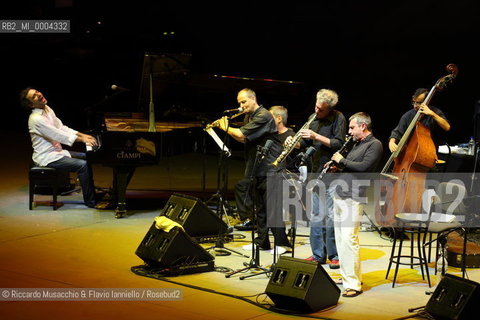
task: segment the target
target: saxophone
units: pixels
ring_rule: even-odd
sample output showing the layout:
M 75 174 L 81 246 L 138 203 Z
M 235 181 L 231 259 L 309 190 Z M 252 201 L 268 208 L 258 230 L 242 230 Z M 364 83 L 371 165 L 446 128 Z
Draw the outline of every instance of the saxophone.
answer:
M 302 138 L 300 131 L 303 129 L 307 129 L 316 117 L 315 113 L 310 116 L 308 120 L 302 127 L 293 137 L 290 144 L 285 147 L 282 152 L 272 164 L 273 166 L 278 167 L 280 163 L 282 163 L 295 147 Z
M 353 136 L 347 135 L 347 136 L 346 140 L 344 144 L 338 151 L 342 156 L 346 157 L 347 155 L 351 150 L 355 144 L 355 141 L 353 140 Z M 325 174 L 325 173 L 330 172 L 331 169 L 336 166 L 338 169 L 339 165 L 340 164 L 335 164 L 333 160 L 330 160 L 330 161 L 326 163 L 324 167 L 319 176 L 319 179 L 322 179 Z

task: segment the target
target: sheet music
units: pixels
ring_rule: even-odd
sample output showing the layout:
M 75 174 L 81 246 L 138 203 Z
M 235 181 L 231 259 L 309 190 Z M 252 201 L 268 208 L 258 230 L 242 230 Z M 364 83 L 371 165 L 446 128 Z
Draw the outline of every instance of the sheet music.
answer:
M 231 157 L 231 153 L 229 149 L 228 148 L 218 136 L 211 126 L 210 128 L 206 128 L 205 130 L 214 140 L 220 148 L 220 149 L 226 153 L 227 157 Z

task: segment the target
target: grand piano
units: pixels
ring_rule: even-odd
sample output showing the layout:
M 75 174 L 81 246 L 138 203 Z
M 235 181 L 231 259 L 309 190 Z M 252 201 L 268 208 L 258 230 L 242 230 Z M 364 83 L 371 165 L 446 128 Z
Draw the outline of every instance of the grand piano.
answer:
M 105 123 L 105 129 L 96 135 L 101 147 L 97 149 L 88 148 L 87 159 L 90 163 L 99 163 L 113 168 L 113 174 L 112 201 L 115 206 L 115 214 L 116 218 L 122 218 L 127 214 L 126 195 L 127 187 L 137 167 L 153 165 L 157 165 L 160 159 L 161 153 L 161 133 L 183 128 L 202 127 L 202 123 L 179 123 L 155 122 L 155 132 L 148 132 L 148 121 L 140 118 L 133 118 L 119 117 L 119 114 L 112 116 L 107 114 L 104 119 Z M 133 114 L 129 116 L 139 117 L 139 114 Z
M 184 152 L 190 148 L 205 149 L 205 142 L 201 139 L 204 126 L 220 117 L 223 111 L 234 104 L 237 91 L 248 86 L 269 99 L 269 105 L 280 104 L 289 106 L 293 98 L 301 107 L 310 109 L 306 102 L 301 101 L 301 97 L 307 97 L 311 94 L 302 83 L 291 81 L 279 81 L 267 79 L 256 79 L 197 73 L 188 68 L 191 56 L 180 54 L 156 54 L 146 53 L 144 57 L 138 102 L 138 106 L 134 112 L 117 112 L 114 102 L 109 112 L 94 110 L 90 112 L 95 120 L 90 120 L 89 123 L 97 123 L 93 129 L 97 136 L 101 147 L 87 151 L 87 161 L 104 165 L 113 168 L 112 198 L 111 202 L 115 208 L 115 218 L 123 218 L 127 214 L 127 187 L 137 167 L 157 165 L 161 158 L 170 156 L 177 152 Z M 187 138 L 185 134 L 186 129 L 189 133 Z M 121 96 L 121 91 L 114 94 Z

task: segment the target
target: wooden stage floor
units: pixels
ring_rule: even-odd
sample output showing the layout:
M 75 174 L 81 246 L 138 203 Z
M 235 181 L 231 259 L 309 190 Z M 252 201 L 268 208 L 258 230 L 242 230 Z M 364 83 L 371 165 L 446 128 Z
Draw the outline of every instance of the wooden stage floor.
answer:
M 19 154 L 5 156 L 2 161 L 0 191 L 0 254 L 2 261 L 0 268 L 0 288 L 176 288 L 182 291 L 182 299 L 175 301 L 1 301 L 0 318 L 5 319 L 167 319 L 285 319 L 294 316 L 277 313 L 268 309 L 271 300 L 264 294 L 269 277 L 262 275 L 242 280 L 237 276 L 226 278 L 221 268 L 216 271 L 168 278 L 164 281 L 138 276 L 131 271 L 130 267 L 142 264 L 142 260 L 134 254 L 136 249 L 162 207 L 162 201 L 150 201 L 148 208 L 133 208 L 126 219 L 115 219 L 112 211 L 90 209 L 80 204 L 81 194 L 62 197 L 63 205 L 55 211 L 45 206 L 39 206 L 32 211 L 28 211 L 28 183 L 27 172 L 29 160 L 28 148 L 20 148 Z M 336 307 L 303 316 L 308 318 L 331 319 L 395 319 L 409 315 L 408 309 L 426 305 L 430 297 L 424 293 L 432 290 L 422 278 L 418 269 L 401 268 L 395 289 L 391 284 L 392 274 L 386 281 L 385 274 L 392 242 L 373 231 L 365 231 L 360 233 L 364 294 L 354 298 L 340 298 Z M 295 257 L 303 259 L 311 255 L 308 236 L 309 230 L 306 225 L 300 225 L 297 231 L 299 235 L 295 244 Z M 235 270 L 241 268 L 250 259 L 233 253 L 229 256 L 215 258 L 215 266 Z M 237 238 L 246 237 L 224 244 L 229 248 L 251 254 L 240 248 L 250 241 L 250 232 L 235 232 Z M 146 168 L 138 171 L 137 187 L 156 179 Z M 187 171 L 176 173 L 178 181 L 198 180 L 198 173 Z M 273 256 L 268 252 L 261 252 L 261 265 L 267 266 L 273 262 Z M 467 269 L 470 280 L 480 281 L 480 269 Z M 97 180 L 108 187 L 108 172 L 104 170 L 105 175 Z M 323 265 L 331 277 L 338 277 L 338 273 Z M 449 267 L 448 272 L 460 276 L 460 270 Z M 439 277 L 432 275 L 433 286 L 439 282 Z M 102 168 L 94 168 L 98 172 L 102 172 Z M 212 244 L 204 244 L 205 249 Z

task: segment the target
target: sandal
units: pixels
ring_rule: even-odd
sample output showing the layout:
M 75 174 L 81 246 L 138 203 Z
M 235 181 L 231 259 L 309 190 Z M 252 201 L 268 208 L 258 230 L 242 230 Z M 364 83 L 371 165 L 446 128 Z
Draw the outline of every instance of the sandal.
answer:
M 343 284 L 343 280 L 340 278 L 338 279 L 334 279 L 334 283 L 338 285 L 342 285 Z
M 349 289 L 345 289 L 343 293 L 342 294 L 343 297 L 355 297 L 363 293 L 363 291 L 361 290 Z

